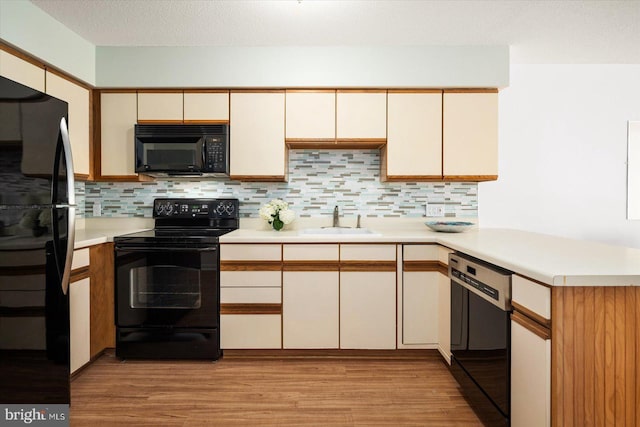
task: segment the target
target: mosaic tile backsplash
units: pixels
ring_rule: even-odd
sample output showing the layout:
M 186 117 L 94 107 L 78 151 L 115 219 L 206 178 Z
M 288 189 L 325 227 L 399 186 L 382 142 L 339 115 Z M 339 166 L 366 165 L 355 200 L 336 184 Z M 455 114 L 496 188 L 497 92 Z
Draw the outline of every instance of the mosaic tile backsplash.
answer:
M 445 217 L 477 217 L 477 183 L 458 183 L 454 182 L 438 183 L 390 183 L 380 182 L 380 150 L 299 150 L 289 151 L 289 181 L 285 183 L 255 183 L 216 179 L 198 180 L 185 179 L 173 180 L 159 179 L 153 182 L 135 183 L 76 183 L 78 204 L 85 217 L 93 217 L 94 202 L 101 202 L 101 215 L 105 217 L 152 217 L 152 199 L 159 197 L 200 197 L 205 198 L 232 197 L 240 199 L 240 215 L 245 218 L 257 218 L 260 206 L 271 199 L 280 198 L 288 202 L 300 217 L 314 217 L 332 214 L 334 206 L 338 205 L 344 214 L 361 214 L 368 217 L 424 217 L 426 202 L 445 205 Z

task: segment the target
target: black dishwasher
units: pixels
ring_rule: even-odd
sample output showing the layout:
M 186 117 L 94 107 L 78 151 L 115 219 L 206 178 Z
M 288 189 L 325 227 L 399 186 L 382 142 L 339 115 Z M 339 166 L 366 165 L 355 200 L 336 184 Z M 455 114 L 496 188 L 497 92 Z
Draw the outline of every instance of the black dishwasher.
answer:
M 510 426 L 510 348 L 511 276 L 512 272 L 460 253 L 454 253 L 449 256 L 449 276 L 451 280 L 451 370 L 462 389 L 464 395 L 483 422 L 489 426 Z

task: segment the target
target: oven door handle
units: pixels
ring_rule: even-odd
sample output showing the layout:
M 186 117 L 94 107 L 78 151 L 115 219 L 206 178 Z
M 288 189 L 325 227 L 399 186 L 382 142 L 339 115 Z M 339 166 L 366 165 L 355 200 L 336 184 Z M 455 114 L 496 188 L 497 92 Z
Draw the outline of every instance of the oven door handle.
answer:
M 119 246 L 115 246 L 116 250 L 127 252 L 194 252 L 217 251 L 218 247 L 214 246 L 208 247 L 186 248 L 180 247 L 174 247 L 152 246 L 139 246 L 133 247 Z

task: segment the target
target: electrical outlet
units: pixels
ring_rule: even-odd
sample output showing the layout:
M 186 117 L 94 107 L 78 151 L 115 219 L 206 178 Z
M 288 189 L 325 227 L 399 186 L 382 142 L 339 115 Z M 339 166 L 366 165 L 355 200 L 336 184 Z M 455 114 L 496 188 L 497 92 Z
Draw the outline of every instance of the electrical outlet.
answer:
M 97 217 L 101 216 L 101 203 L 100 201 L 96 201 L 93 203 L 93 207 L 92 214 L 93 212 L 93 217 Z
M 444 212 L 444 205 L 432 204 L 428 204 L 427 202 L 426 207 L 426 216 L 429 217 L 444 217 L 445 213 Z

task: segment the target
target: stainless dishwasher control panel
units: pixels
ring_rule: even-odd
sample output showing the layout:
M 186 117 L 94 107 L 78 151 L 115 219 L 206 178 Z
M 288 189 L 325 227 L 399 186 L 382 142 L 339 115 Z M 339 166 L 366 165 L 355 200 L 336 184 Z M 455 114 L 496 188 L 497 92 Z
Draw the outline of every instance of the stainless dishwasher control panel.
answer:
M 449 256 L 449 276 L 452 281 L 457 283 L 473 292 L 484 299 L 506 311 L 511 311 L 511 280 L 512 272 L 462 253 L 451 253 Z

